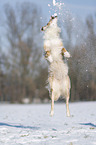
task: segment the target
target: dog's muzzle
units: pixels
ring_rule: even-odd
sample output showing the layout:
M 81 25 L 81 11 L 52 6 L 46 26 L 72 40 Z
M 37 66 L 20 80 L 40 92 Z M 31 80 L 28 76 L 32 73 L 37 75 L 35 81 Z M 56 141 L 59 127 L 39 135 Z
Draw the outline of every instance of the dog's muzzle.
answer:
M 44 28 L 42 26 L 41 31 L 44 31 Z

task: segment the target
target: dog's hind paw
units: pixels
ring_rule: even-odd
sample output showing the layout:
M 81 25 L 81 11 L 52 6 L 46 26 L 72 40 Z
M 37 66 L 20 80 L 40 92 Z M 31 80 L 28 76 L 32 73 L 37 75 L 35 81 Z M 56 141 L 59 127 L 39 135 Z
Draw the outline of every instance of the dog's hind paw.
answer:
M 68 111 L 67 113 L 67 117 L 70 117 L 70 113 Z
M 51 111 L 50 114 L 51 118 L 54 114 L 54 111 Z

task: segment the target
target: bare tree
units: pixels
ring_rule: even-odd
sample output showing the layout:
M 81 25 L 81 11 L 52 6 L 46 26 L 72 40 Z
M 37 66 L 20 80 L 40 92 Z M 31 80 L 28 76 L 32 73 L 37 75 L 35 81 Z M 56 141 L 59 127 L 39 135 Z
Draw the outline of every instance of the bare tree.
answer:
M 11 89 L 11 93 L 9 93 L 9 97 L 10 95 L 11 97 L 12 102 L 13 102 L 17 100 L 22 103 L 22 99 L 26 97 L 29 97 L 32 102 L 32 98 L 35 97 L 35 91 L 37 87 L 37 85 L 35 79 L 41 75 L 40 72 L 43 68 L 41 61 L 42 59 L 42 37 L 40 31 L 41 26 L 40 17 L 40 10 L 34 4 L 30 3 L 21 3 L 23 4 L 19 5 L 15 8 L 7 4 L 5 6 L 6 26 L 6 36 L 9 43 L 9 50 L 8 57 L 9 55 L 8 61 L 10 65 L 9 64 L 9 68 L 7 71 L 9 78 L 8 77 L 9 82 L 8 86 L 10 86 L 9 89 Z
M 50 99 L 48 97 L 48 91 L 45 89 L 47 77 L 47 65 L 44 63 L 42 55 L 43 43 L 42 36 L 40 32 L 41 25 L 40 16 L 41 11 L 37 6 L 33 4 L 28 2 L 29 3 L 23 3 L 14 7 L 7 4 L 5 6 L 5 17 L 6 19 L 4 27 L 6 31 L 6 37 L 8 45 L 6 48 L 8 51 L 7 55 L 3 54 L 2 47 L 0 47 L 0 101 L 5 101 L 18 102 L 22 103 L 23 98 L 29 98 L 31 103 L 34 98 L 40 98 L 43 102 L 44 98 Z M 84 25 L 81 21 L 76 21 L 72 15 L 67 13 L 64 18 L 64 22 L 62 25 L 64 30 L 62 35 L 66 49 L 70 51 L 72 57 L 68 60 L 69 66 L 69 72 L 71 80 L 72 87 L 71 92 L 71 101 L 84 100 L 96 100 L 96 43 L 96 30 L 95 32 L 96 23 L 95 21 L 96 17 L 88 16 Z
M 95 86 L 96 78 L 96 72 L 95 74 L 96 68 L 96 37 L 96 33 L 94 29 L 95 25 L 95 23 L 92 16 L 91 16 L 87 18 L 86 23 L 86 28 L 84 33 L 86 33 L 86 37 L 82 40 L 82 38 L 80 39 L 81 43 L 77 43 L 74 48 L 72 54 L 72 59 L 70 61 L 70 73 L 72 81 L 72 100 L 96 100 L 96 84 Z M 83 35 L 83 30 L 82 33 Z

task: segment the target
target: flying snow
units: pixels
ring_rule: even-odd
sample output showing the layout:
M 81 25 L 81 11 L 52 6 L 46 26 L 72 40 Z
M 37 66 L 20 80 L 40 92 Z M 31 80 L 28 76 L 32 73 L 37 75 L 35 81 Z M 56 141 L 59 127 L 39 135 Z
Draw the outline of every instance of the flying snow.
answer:
M 53 1 L 53 6 L 57 5 L 56 4 L 56 1 L 54 0 Z
M 50 4 L 47 5 L 50 7 Z
M 59 2 L 61 3 L 57 2 L 57 4 L 55 0 L 53 0 L 53 6 L 55 6 L 59 7 L 59 10 L 61 6 L 65 4 L 63 3 Z

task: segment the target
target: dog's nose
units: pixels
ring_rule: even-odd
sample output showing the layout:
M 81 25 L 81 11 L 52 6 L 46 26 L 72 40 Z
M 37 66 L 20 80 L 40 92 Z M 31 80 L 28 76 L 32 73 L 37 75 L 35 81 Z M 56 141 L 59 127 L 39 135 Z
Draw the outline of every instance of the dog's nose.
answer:
M 42 26 L 41 31 L 43 31 L 44 30 Z
M 51 15 L 50 19 L 54 19 L 56 17 L 52 16 Z

